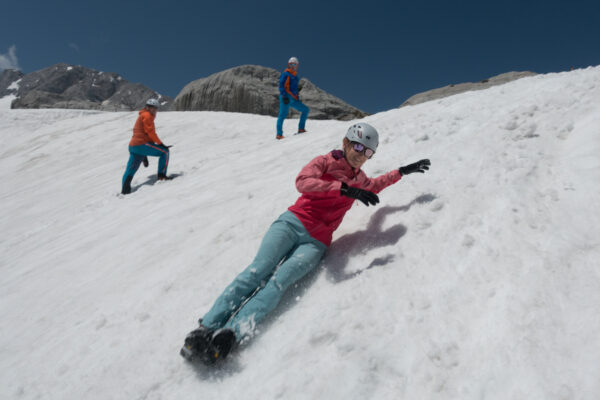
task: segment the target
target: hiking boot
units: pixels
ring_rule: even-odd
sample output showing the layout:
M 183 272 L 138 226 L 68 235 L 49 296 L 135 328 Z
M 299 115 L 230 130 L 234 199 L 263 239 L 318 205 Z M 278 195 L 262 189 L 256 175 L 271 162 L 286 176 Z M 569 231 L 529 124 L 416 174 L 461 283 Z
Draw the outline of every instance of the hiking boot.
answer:
M 166 174 L 159 173 L 157 177 L 157 180 L 161 181 L 164 180 L 172 180 L 173 178 L 173 177 L 165 175 Z
M 133 178 L 133 176 L 128 176 L 123 184 L 121 193 L 124 195 L 132 193 L 131 192 L 131 182 Z
M 215 331 L 212 336 L 211 345 L 211 352 L 210 356 L 214 361 L 215 363 L 218 359 L 222 359 L 226 358 L 236 344 L 236 338 L 235 333 L 233 330 L 226 328 L 222 328 Z
M 284 139 L 284 136 L 282 135 L 277 135 L 276 138 L 278 140 Z
M 214 331 L 202 325 L 198 328 L 190 332 L 185 338 L 184 345 L 180 351 L 181 356 L 190 361 L 199 360 L 207 364 L 212 364 L 215 360 L 211 346 L 211 343 Z

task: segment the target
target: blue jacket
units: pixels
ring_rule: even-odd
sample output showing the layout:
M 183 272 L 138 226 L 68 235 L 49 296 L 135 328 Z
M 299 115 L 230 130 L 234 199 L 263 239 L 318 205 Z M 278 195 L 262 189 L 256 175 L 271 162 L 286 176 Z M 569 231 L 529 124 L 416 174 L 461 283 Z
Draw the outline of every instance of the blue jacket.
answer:
M 299 79 L 296 72 L 288 68 L 282 73 L 279 83 L 279 89 L 281 97 L 286 97 L 290 96 L 297 100 L 299 99 L 299 94 L 298 87 Z

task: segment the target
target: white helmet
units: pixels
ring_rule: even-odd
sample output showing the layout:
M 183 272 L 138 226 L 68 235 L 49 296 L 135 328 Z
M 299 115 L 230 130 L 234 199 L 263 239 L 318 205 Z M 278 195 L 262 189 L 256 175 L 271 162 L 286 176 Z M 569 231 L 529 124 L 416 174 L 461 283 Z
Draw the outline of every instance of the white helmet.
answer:
M 347 132 L 345 137 L 349 139 L 350 141 L 360 143 L 367 147 L 375 152 L 377 149 L 379 141 L 379 136 L 377 130 L 372 126 L 366 123 L 361 122 L 353 125 L 349 128 Z
M 154 98 L 151 98 L 146 101 L 146 105 L 149 106 L 158 108 L 159 106 L 160 105 L 158 100 Z
M 297 58 L 295 57 L 291 57 L 288 62 L 288 64 L 295 63 L 295 64 L 299 64 L 299 62 Z

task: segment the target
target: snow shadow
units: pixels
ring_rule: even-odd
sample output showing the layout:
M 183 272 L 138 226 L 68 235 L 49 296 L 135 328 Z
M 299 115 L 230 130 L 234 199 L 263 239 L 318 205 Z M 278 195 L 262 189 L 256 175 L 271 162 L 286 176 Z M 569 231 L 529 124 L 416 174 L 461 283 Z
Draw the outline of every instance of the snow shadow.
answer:
M 156 175 L 152 175 L 147 178 L 147 180 L 137 185 L 133 186 L 132 185 L 132 190 L 131 192 L 133 193 L 143 186 L 148 185 L 146 186 L 151 186 L 155 184 L 158 180 L 158 176 Z M 176 174 L 168 175 L 173 179 L 183 175 L 183 173 L 174 173 Z
M 382 228 L 387 216 L 400 211 L 407 212 L 413 205 L 428 203 L 436 199 L 434 194 L 425 194 L 419 196 L 406 205 L 402 206 L 389 206 L 381 208 L 371 217 L 366 229 L 350 234 L 345 235 L 334 241 L 330 247 L 324 260 L 325 268 L 329 278 L 336 283 L 350 279 L 373 267 L 382 266 L 394 261 L 394 255 L 390 254 L 373 259 L 368 265 L 356 271 L 347 272 L 346 268 L 350 259 L 360 254 L 366 254 L 372 249 L 396 244 L 407 231 L 406 225 L 398 224 L 384 230 Z

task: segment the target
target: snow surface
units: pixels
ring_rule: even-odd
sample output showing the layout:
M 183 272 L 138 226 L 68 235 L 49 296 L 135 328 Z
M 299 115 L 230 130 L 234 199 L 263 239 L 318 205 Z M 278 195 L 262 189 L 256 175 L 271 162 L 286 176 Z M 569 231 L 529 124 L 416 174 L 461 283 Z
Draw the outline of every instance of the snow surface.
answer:
M 321 267 L 291 290 L 251 343 L 216 368 L 189 365 L 178 354 L 184 338 L 234 276 L 251 261 L 269 224 L 297 199 L 294 178 L 304 164 L 338 146 L 350 122 L 308 120 L 308 133 L 276 142 L 274 117 L 214 112 L 159 113 L 156 122 L 160 138 L 173 146 L 170 173 L 180 175 L 173 181 L 155 183 L 156 158 L 136 175 L 131 196 L 118 195 L 127 157 L 127 144 L 137 114 L 66 110 L 0 110 L 2 205 L 0 212 L 0 399 L 525 399 L 600 399 L 600 66 L 526 78 L 505 85 L 377 114 L 364 119 L 378 129 L 383 140 L 375 157 L 364 166 L 371 177 L 428 156 L 433 167 L 426 175 L 410 175 L 381 193 L 381 204 L 375 208 L 356 204 L 346 216 Z M 294 131 L 297 121 L 287 120 L 286 131 Z
M 0 98 L 0 110 L 9 110 L 11 109 L 11 105 L 13 100 L 16 99 L 16 95 L 14 95 L 10 94 L 12 95 L 7 95 L 3 97 Z

